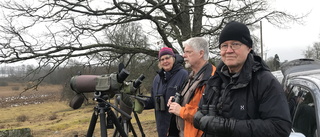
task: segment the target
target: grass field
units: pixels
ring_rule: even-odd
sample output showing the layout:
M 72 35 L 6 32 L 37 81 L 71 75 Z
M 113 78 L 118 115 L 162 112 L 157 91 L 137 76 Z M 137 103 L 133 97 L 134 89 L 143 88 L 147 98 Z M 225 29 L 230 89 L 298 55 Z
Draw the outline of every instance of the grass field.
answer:
M 82 105 L 82 107 L 78 109 L 74 110 L 68 106 L 68 102 L 60 102 L 59 99 L 61 88 L 58 86 L 54 86 L 50 85 L 39 87 L 38 91 L 28 91 L 27 93 L 23 93 L 22 95 L 31 98 L 17 99 L 9 101 L 8 102 L 8 98 L 19 95 L 22 91 L 16 91 L 11 89 L 10 86 L 0 87 L 0 91 L 1 97 L 0 101 L 1 105 L 0 112 L 1 119 L 0 120 L 0 130 L 14 129 L 21 128 L 30 128 L 34 137 L 73 137 L 76 135 L 82 137 L 86 135 L 90 122 L 93 111 L 94 112 L 93 108 L 97 105 L 94 102 L 89 105 Z M 142 124 L 143 130 L 147 137 L 152 136 L 156 136 L 156 130 L 153 110 L 145 110 L 140 114 L 138 114 L 139 119 Z M 94 133 L 95 137 L 100 137 L 100 119 L 98 119 Z M 138 136 L 142 136 L 137 125 L 135 119 L 132 114 L 133 119 L 131 121 Z M 112 136 L 114 129 L 107 129 L 108 136 Z M 19 104 L 12 106 L 9 104 Z M 36 104 L 31 102 L 38 102 Z

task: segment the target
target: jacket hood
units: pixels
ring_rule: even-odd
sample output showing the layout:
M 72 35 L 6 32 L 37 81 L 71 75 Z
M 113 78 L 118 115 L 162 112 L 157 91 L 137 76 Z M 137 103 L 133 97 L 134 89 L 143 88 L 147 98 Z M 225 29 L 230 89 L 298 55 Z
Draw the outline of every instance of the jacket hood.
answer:
M 184 59 L 181 55 L 177 54 L 175 54 L 175 64 L 174 62 L 175 65 L 173 66 L 180 65 L 180 66 L 183 65 L 184 61 Z

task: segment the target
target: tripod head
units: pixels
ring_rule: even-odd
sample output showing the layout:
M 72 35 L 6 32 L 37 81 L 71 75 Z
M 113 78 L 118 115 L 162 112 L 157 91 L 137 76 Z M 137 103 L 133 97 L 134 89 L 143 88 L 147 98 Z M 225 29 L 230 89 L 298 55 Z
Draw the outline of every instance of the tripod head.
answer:
M 101 107 L 101 109 L 107 109 L 107 110 L 111 108 L 111 107 L 115 110 L 120 113 L 128 119 L 132 119 L 131 115 L 130 115 L 121 109 L 114 105 L 108 101 L 107 101 L 109 98 L 108 94 L 106 94 L 103 92 L 96 92 L 95 91 L 93 100 L 97 102 L 98 102 L 97 107 Z

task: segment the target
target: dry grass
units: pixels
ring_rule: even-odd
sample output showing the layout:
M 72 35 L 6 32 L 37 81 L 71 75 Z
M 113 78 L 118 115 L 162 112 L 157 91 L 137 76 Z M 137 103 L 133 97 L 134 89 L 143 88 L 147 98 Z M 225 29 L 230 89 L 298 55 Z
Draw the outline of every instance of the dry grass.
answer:
M 46 98 L 37 98 L 31 101 L 44 101 L 39 104 L 32 104 L 14 107 L 0 107 L 0 114 L 1 117 L 0 122 L 0 130 L 23 128 L 30 128 L 34 137 L 72 137 L 76 135 L 80 137 L 85 136 L 89 125 L 95 104 L 87 105 L 83 105 L 80 109 L 74 110 L 68 106 L 68 102 L 59 102 L 57 99 L 60 94 L 61 88 L 58 86 L 44 86 L 39 88 L 39 90 L 28 93 L 25 95 L 38 94 L 52 94 L 50 99 Z M 146 136 L 156 136 L 156 130 L 153 110 L 145 110 L 140 114 L 138 115 L 140 120 L 142 124 L 143 129 Z M 10 87 L 6 86 L 7 87 L 0 87 L 1 98 L 6 97 L 15 96 L 21 92 L 17 91 L 12 91 Z M 99 119 L 98 119 L 94 133 L 96 137 L 100 136 L 100 128 Z M 131 121 L 138 136 L 141 136 L 135 120 L 132 114 L 133 119 Z M 113 129 L 108 129 L 107 131 L 110 137 L 113 133 Z M 2 99 L 0 101 L 1 105 L 5 104 Z

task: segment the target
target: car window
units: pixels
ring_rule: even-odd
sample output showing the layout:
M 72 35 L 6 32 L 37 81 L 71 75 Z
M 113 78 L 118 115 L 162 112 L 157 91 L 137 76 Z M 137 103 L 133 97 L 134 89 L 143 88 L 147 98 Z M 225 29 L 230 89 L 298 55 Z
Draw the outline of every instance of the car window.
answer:
M 316 121 L 316 116 L 313 98 L 311 92 L 310 94 L 310 89 L 300 86 L 295 86 L 289 85 L 286 89 L 288 94 L 288 98 L 291 116 L 292 116 L 293 129 L 295 132 L 299 132 L 303 134 L 307 137 L 315 137 L 314 135 L 317 128 Z

